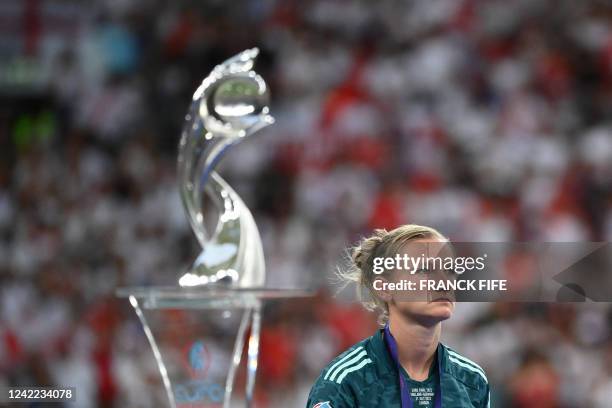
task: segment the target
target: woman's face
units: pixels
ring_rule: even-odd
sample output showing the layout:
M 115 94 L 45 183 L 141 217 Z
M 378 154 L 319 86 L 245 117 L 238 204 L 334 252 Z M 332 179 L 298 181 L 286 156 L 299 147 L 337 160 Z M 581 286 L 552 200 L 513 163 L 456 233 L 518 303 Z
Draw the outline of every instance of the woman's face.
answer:
M 403 289 L 387 292 L 386 300 L 389 308 L 389 314 L 398 313 L 424 324 L 435 324 L 451 317 L 455 304 L 455 297 L 453 292 L 440 288 L 446 281 L 454 279 L 454 273 L 439 268 L 432 259 L 443 259 L 453 256 L 450 246 L 447 241 L 436 238 L 424 238 L 411 241 L 403 247 L 398 260 L 401 264 L 401 268 L 388 272 L 387 277 L 389 282 L 401 282 L 412 285 L 412 289 Z

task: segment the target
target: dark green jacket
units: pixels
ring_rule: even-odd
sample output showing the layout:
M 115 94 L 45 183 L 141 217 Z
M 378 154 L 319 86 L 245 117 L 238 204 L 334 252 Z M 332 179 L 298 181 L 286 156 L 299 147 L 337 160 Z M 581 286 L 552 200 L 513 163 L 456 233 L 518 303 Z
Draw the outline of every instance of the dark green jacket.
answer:
M 391 407 L 399 408 L 401 404 L 397 367 L 390 356 L 383 337 L 383 331 L 381 330 L 374 335 L 356 344 L 338 356 L 324 369 L 311 390 L 306 408 L 368 408 L 372 407 L 381 408 Z M 440 384 L 442 395 L 442 408 L 473 407 L 484 408 L 489 407 L 489 385 L 484 371 L 475 363 L 440 343 L 438 349 L 441 372 Z

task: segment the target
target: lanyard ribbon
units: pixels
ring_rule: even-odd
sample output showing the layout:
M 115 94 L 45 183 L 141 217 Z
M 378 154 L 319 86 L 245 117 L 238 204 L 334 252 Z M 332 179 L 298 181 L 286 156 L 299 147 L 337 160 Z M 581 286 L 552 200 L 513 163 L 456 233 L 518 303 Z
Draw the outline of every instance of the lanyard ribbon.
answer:
M 392 358 L 396 364 L 398 371 L 401 400 L 401 408 L 413 408 L 413 403 L 410 394 L 410 386 L 402 374 L 398 354 L 398 347 L 396 342 L 390 331 L 388 323 L 384 330 L 384 339 Z M 438 374 L 436 388 L 434 398 L 434 408 L 441 408 L 441 367 L 438 355 Z

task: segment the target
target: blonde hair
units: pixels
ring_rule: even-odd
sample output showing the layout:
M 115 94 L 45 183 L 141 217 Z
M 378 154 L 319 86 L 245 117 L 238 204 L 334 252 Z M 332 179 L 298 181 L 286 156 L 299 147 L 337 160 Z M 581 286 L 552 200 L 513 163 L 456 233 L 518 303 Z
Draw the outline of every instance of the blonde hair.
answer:
M 383 325 L 388 321 L 389 312 L 387 303 L 378 297 L 374 290 L 373 285 L 376 275 L 373 271 L 374 257 L 394 257 L 408 241 L 425 238 L 435 238 L 443 240 L 448 239 L 434 228 L 412 224 L 406 224 L 389 231 L 382 229 L 375 229 L 372 235 L 364 238 L 355 246 L 350 249 L 349 267 L 345 271 L 339 270 L 337 275 L 345 284 L 356 283 L 357 295 L 365 308 L 372 311 L 380 310 L 379 323 Z

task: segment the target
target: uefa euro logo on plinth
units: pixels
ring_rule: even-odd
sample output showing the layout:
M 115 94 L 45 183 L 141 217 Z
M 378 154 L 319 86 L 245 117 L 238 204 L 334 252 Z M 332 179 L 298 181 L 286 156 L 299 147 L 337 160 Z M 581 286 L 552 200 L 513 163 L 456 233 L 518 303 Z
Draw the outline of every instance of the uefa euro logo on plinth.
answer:
M 203 250 L 190 267 L 179 275 L 175 286 L 120 287 L 117 295 L 128 298 L 142 324 L 159 369 L 171 408 L 252 406 L 258 357 L 262 302 L 267 299 L 306 296 L 307 292 L 294 289 L 274 289 L 265 286 L 265 263 L 260 235 L 250 211 L 236 193 L 215 171 L 215 167 L 230 147 L 274 122 L 268 108 L 269 94 L 265 81 L 252 69 L 259 50 L 250 48 L 214 68 L 195 92 L 185 122 L 179 145 L 178 172 L 180 194 L 192 229 Z M 246 346 L 246 375 L 239 376 L 243 351 Z M 207 219 L 216 215 L 216 225 L 208 232 L 207 225 L 215 224 Z M 245 391 L 234 392 L 239 387 Z

